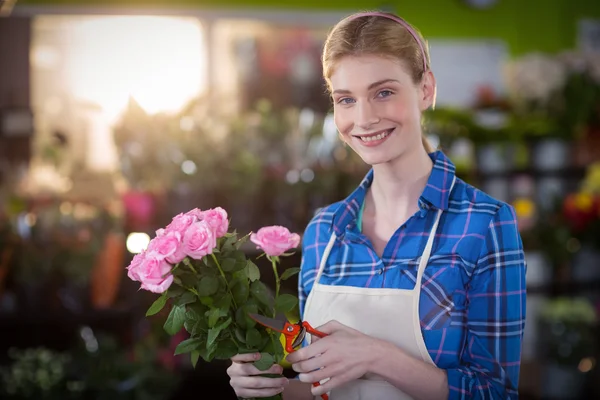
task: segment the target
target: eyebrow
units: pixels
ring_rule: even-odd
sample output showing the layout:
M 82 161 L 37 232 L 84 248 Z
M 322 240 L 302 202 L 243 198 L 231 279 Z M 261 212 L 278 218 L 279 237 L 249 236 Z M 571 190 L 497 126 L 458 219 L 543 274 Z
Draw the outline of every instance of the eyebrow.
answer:
M 372 90 L 374 88 L 382 85 L 388 83 L 392 82 L 399 83 L 399 81 L 395 79 L 384 79 L 372 83 L 368 86 L 368 90 Z M 344 89 L 337 89 L 332 92 L 332 94 L 350 94 L 351 92 L 350 90 Z

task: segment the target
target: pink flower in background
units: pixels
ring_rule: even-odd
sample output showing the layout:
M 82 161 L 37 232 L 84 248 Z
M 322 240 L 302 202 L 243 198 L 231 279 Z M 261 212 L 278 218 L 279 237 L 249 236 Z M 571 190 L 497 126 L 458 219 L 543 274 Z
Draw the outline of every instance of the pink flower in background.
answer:
M 286 252 L 287 250 L 298 247 L 300 241 L 300 237 L 297 233 L 292 233 L 286 228 L 282 226 L 270 226 L 259 229 L 257 233 L 252 233 L 250 239 L 253 242 L 269 256 L 279 256 Z
M 165 231 L 167 232 L 157 236 L 151 240 L 148 246 L 148 251 L 154 251 L 159 254 L 159 256 L 174 264 L 181 262 L 185 257 L 182 247 L 182 235 L 177 231 Z
M 141 283 L 141 288 L 154 293 L 162 293 L 169 288 L 173 281 L 173 277 L 170 273 L 172 268 L 171 264 L 164 259 L 160 254 L 152 250 L 137 254 L 128 268 L 128 277 L 133 280 Z
M 220 207 L 216 207 L 216 208 L 204 211 L 201 219 L 205 220 L 208 224 L 214 231 L 217 238 L 222 237 L 227 233 L 229 226 L 228 216 L 226 211 Z
M 199 260 L 206 255 L 211 254 L 217 243 L 217 239 L 212 228 L 205 220 L 193 223 L 187 230 L 183 238 L 183 252 L 191 258 Z
M 193 223 L 197 221 L 197 218 L 191 215 L 180 213 L 172 219 L 171 223 L 166 227 L 166 231 L 174 231 L 178 232 L 183 238 L 186 231 Z

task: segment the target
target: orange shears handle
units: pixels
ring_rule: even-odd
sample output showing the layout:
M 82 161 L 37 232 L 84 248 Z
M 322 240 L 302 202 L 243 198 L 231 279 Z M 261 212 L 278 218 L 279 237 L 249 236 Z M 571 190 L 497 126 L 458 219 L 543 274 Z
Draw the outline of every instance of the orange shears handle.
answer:
M 315 329 L 307 322 L 303 321 L 300 323 L 294 324 L 286 323 L 284 329 L 284 333 L 286 337 L 286 350 L 289 354 L 296 350 L 293 346 L 293 344 L 296 338 L 300 333 L 303 327 L 306 331 L 306 332 L 321 338 L 328 335 Z M 321 400 L 329 400 L 328 395 L 325 393 L 321 395 Z M 312 385 L 315 387 L 319 386 L 321 384 L 318 382 L 314 382 Z

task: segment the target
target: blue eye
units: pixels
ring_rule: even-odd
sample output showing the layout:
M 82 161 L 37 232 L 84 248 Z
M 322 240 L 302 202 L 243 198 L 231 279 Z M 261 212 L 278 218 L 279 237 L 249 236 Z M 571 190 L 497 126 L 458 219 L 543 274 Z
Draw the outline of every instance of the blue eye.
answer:
M 352 104 L 354 101 L 354 99 L 350 98 L 342 98 L 338 100 L 338 104 Z
M 379 98 L 380 97 L 388 97 L 392 95 L 393 93 L 392 91 L 388 90 L 383 90 L 378 93 Z

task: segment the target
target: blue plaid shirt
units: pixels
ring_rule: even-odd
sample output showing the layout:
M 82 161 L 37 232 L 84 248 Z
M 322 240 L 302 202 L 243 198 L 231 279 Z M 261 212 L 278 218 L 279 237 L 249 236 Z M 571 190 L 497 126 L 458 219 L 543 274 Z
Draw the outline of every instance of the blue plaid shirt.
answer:
M 377 256 L 364 235 L 356 227 L 358 212 L 373 178 L 371 169 L 358 188 L 346 199 L 323 208 L 314 217 L 305 230 L 302 245 L 303 253 L 299 284 L 300 316 L 304 314 L 305 302 L 314 282 L 323 253 L 333 230 L 338 238 L 332 249 L 320 281 L 321 284 L 381 288 L 412 289 L 415 284 L 419 260 L 434 222 L 437 208 L 443 210 L 428 266 L 423 275 L 420 302 L 421 329 L 430 355 L 438 367 L 447 370 L 450 399 L 517 399 L 522 339 L 524 330 L 526 295 L 524 254 L 513 207 L 491 197 L 457 178 L 451 194 L 450 189 L 455 173 L 454 164 L 440 151 L 429 154 L 435 164 L 419 201 L 419 211 L 394 233 L 381 258 Z

